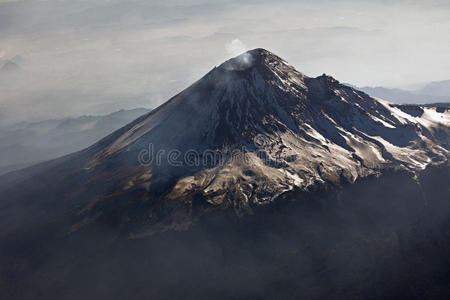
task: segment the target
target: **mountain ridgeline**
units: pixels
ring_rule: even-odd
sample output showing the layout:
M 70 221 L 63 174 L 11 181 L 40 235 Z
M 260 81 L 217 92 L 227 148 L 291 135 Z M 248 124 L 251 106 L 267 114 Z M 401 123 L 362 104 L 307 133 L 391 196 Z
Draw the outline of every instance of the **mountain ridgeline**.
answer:
M 122 127 L 143 114 L 149 112 L 149 109 L 140 108 L 129 110 L 122 110 L 103 116 L 84 116 L 76 118 L 53 119 L 36 122 L 22 122 L 10 125 L 0 126 L 0 175 L 29 166 L 44 161 L 59 157 L 83 149 L 96 142 L 103 137 L 117 129 Z
M 271 52 L 263 49 L 254 49 L 227 61 L 153 111 L 144 115 L 84 150 L 0 177 L 1 238 L 4 242 L 1 250 L 2 281 L 13 285 L 5 296 L 31 298 L 36 291 L 45 298 L 75 298 L 78 292 L 85 297 L 118 298 L 130 294 L 137 298 L 159 297 L 218 298 L 341 298 L 394 298 L 402 293 L 410 298 L 437 297 L 448 291 L 449 233 L 445 226 L 450 221 L 449 182 L 450 110 L 445 107 L 398 105 L 371 97 L 324 74 L 316 78 L 308 77 Z M 95 270 L 92 260 L 102 267 Z M 21 277 L 20 284 L 10 279 Z M 414 265 L 418 273 L 410 273 Z

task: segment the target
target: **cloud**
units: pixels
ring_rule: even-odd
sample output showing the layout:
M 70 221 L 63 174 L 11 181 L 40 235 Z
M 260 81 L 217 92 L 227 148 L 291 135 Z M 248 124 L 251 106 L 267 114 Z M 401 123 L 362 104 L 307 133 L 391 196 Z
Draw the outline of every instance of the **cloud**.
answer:
M 246 51 L 247 51 L 247 48 L 243 42 L 238 39 L 233 39 L 233 40 L 225 45 L 227 52 L 232 56 L 236 56 L 241 54 Z

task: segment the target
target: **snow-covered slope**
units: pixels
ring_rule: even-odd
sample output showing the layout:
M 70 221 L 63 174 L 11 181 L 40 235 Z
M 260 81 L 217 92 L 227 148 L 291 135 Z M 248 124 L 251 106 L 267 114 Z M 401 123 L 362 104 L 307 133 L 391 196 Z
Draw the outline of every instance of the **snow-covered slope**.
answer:
M 412 171 L 424 169 L 429 163 L 439 163 L 447 160 L 450 141 L 450 111 L 446 109 L 395 105 L 341 84 L 331 76 L 307 77 L 276 55 L 263 49 L 255 49 L 230 60 L 215 68 L 197 82 L 159 107 L 85 150 L 42 167 L 34 176 L 52 176 L 63 185 L 64 180 L 73 180 L 69 190 L 51 192 L 53 196 L 62 193 L 64 198 L 75 206 L 75 221 L 70 231 L 76 231 L 90 223 L 112 214 L 122 222 L 134 225 L 127 229 L 138 237 L 162 228 L 183 226 L 192 220 L 193 215 L 215 209 L 232 208 L 239 215 L 252 213 L 254 207 L 265 205 L 293 193 L 307 191 L 322 185 L 355 182 L 358 178 L 380 173 L 385 168 L 404 168 Z

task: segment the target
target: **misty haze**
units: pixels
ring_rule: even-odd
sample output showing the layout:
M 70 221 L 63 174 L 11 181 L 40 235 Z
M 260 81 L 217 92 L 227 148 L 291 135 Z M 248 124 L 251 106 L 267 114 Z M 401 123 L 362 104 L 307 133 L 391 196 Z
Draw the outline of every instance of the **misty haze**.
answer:
M 0 299 L 448 299 L 450 292 L 450 60 L 450 3 L 446 1 L 367 1 L 363 0 L 273 1 L 47 0 L 0 0 Z

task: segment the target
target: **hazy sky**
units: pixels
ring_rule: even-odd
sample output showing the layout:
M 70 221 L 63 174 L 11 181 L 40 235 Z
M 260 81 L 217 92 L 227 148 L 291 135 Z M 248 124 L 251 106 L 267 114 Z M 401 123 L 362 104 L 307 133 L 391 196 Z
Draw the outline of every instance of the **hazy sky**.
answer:
M 5 120 L 35 119 L 73 115 L 106 113 L 122 108 L 155 107 L 199 78 L 210 69 L 242 50 L 260 47 L 273 51 L 307 75 L 314 77 L 326 72 L 341 81 L 359 85 L 401 87 L 423 82 L 450 79 L 450 1 L 251 1 L 206 1 L 96 0 L 80 1 L 76 0 L 20 1 L 0 0 L 0 66 L 12 58 L 21 68 L 12 72 L 3 70 L 0 75 L 0 119 Z

